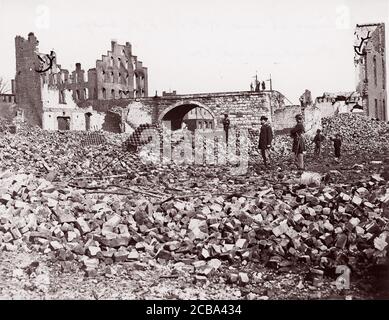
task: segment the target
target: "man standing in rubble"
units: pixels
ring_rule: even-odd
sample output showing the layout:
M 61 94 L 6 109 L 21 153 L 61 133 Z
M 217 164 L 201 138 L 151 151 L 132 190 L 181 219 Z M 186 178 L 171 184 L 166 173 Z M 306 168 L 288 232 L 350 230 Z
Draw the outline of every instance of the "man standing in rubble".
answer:
M 230 124 L 230 119 L 228 118 L 228 114 L 224 114 L 223 125 L 224 130 L 226 138 L 226 142 L 228 145 L 228 136 Z
M 333 141 L 334 145 L 334 149 L 335 159 L 338 160 L 339 160 L 341 156 L 341 152 L 342 138 L 340 134 L 341 133 L 336 133 L 335 136 L 330 138 Z
M 270 125 L 268 122 L 268 118 L 265 116 L 261 116 L 260 120 L 261 126 L 259 138 L 259 144 L 258 146 L 261 151 L 261 154 L 266 168 L 268 168 L 268 160 L 270 160 L 270 151 L 271 145 L 273 138 L 273 133 Z
M 317 129 L 317 132 L 313 140 L 313 141 L 315 145 L 314 153 L 317 159 L 318 158 L 319 158 L 321 154 L 322 144 L 322 143 L 325 139 L 324 135 L 322 134 L 320 129 Z
M 305 129 L 303 125 L 303 118 L 301 114 L 297 114 L 295 118 L 297 123 L 294 128 L 293 127 L 290 134 L 293 139 L 293 142 L 292 151 L 294 155 L 294 159 L 296 163 L 299 170 L 304 170 L 304 160 L 303 155 L 306 151 L 304 135 L 305 131 Z

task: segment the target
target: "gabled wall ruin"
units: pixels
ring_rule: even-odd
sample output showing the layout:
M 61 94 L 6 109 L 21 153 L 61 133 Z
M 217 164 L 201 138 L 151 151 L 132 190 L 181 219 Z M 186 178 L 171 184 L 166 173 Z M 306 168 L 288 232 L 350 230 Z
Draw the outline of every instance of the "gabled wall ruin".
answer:
M 104 117 L 92 108 L 92 103 L 89 104 L 89 108 L 79 108 L 80 102 L 100 100 L 112 100 L 139 97 L 146 97 L 148 93 L 148 85 L 147 70 L 132 52 L 131 44 L 127 41 L 126 45 L 119 45 L 115 41 L 111 41 L 111 50 L 99 60 L 96 61 L 96 67 L 85 72 L 81 67 L 81 63 L 76 63 L 75 71 L 70 72 L 57 63 L 56 53 L 52 51 L 48 54 L 40 53 L 38 49 L 39 42 L 33 33 L 29 33 L 27 40 L 20 36 L 15 37 L 16 67 L 15 81 L 18 106 L 24 110 L 25 119 L 31 124 L 40 126 L 44 129 L 57 130 L 61 125 L 60 120 L 67 120 L 66 128 L 70 130 L 81 130 L 102 129 L 104 122 Z

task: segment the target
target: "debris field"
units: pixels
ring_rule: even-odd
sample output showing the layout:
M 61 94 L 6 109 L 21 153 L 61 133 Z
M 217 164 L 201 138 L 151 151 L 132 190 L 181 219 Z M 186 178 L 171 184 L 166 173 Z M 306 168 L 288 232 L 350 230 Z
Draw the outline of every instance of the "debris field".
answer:
M 80 273 L 87 282 L 96 279 L 125 279 L 121 270 L 130 268 L 129 276 L 144 272 L 142 279 L 155 276 L 164 281 L 182 281 L 192 288 L 193 298 L 237 298 L 260 299 L 330 297 L 337 294 L 361 295 L 388 294 L 388 286 L 382 278 L 388 268 L 389 214 L 388 161 L 389 132 L 388 125 L 377 121 L 367 121 L 358 115 L 340 115 L 323 120 L 323 133 L 328 137 L 339 131 L 343 135 L 343 155 L 339 162 L 333 159 L 331 142 L 327 140 L 321 160 L 313 158 L 311 142 L 308 140 L 307 171 L 302 174 L 294 170 L 290 157 L 291 139 L 287 136 L 276 136 L 272 153 L 272 168 L 266 171 L 255 149 L 257 134 L 251 134 L 252 144 L 248 173 L 240 176 L 231 176 L 227 166 L 210 165 L 146 164 L 141 161 L 137 152 L 124 150 L 122 146 L 128 137 L 120 134 L 76 132 L 48 132 L 26 126 L 19 127 L 16 133 L 0 132 L 0 254 L 7 257 L 24 253 L 40 257 L 23 267 L 15 265 L 12 276 L 18 279 L 30 279 L 26 290 L 48 293 L 50 279 L 36 271 L 46 261 L 51 261 L 60 276 Z M 339 266 L 347 266 L 351 276 L 351 289 L 338 289 Z M 182 290 L 162 293 L 159 297 L 192 298 Z M 233 293 L 222 296 L 220 292 L 208 296 L 197 289 L 205 286 L 213 293 L 229 287 Z M 140 299 L 145 297 L 140 293 L 129 298 Z M 287 289 L 279 287 L 283 281 L 288 283 Z M 374 286 L 378 278 L 383 288 Z

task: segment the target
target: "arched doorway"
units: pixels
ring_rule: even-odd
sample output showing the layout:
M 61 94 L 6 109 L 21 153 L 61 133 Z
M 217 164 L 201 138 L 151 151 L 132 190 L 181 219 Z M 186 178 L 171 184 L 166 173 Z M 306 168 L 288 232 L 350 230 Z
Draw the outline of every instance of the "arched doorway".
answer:
M 71 130 L 70 129 L 70 117 L 63 116 L 61 117 L 57 117 L 58 126 L 58 130 L 63 131 Z
M 204 128 L 212 129 L 216 128 L 217 123 L 216 121 L 216 117 L 212 111 L 206 106 L 201 103 L 194 101 L 181 101 L 166 109 L 160 114 L 158 118 L 158 122 L 164 124 L 168 128 L 172 130 L 176 130 L 181 128 L 183 121 L 187 124 L 188 129 L 192 131 L 201 127 Z M 203 126 L 204 122 L 208 125 Z

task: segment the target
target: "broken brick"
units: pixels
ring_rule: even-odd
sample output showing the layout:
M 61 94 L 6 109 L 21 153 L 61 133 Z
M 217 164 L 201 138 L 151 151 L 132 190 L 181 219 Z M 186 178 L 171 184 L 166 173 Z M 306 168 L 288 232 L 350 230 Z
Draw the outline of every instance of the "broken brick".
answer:
M 87 233 L 91 231 L 88 224 L 84 219 L 80 217 L 76 221 L 76 225 L 78 229 L 81 233 L 82 235 Z
M 347 241 L 347 236 L 344 234 L 338 234 L 336 241 L 336 244 L 335 245 L 337 248 L 344 249 L 346 245 Z

